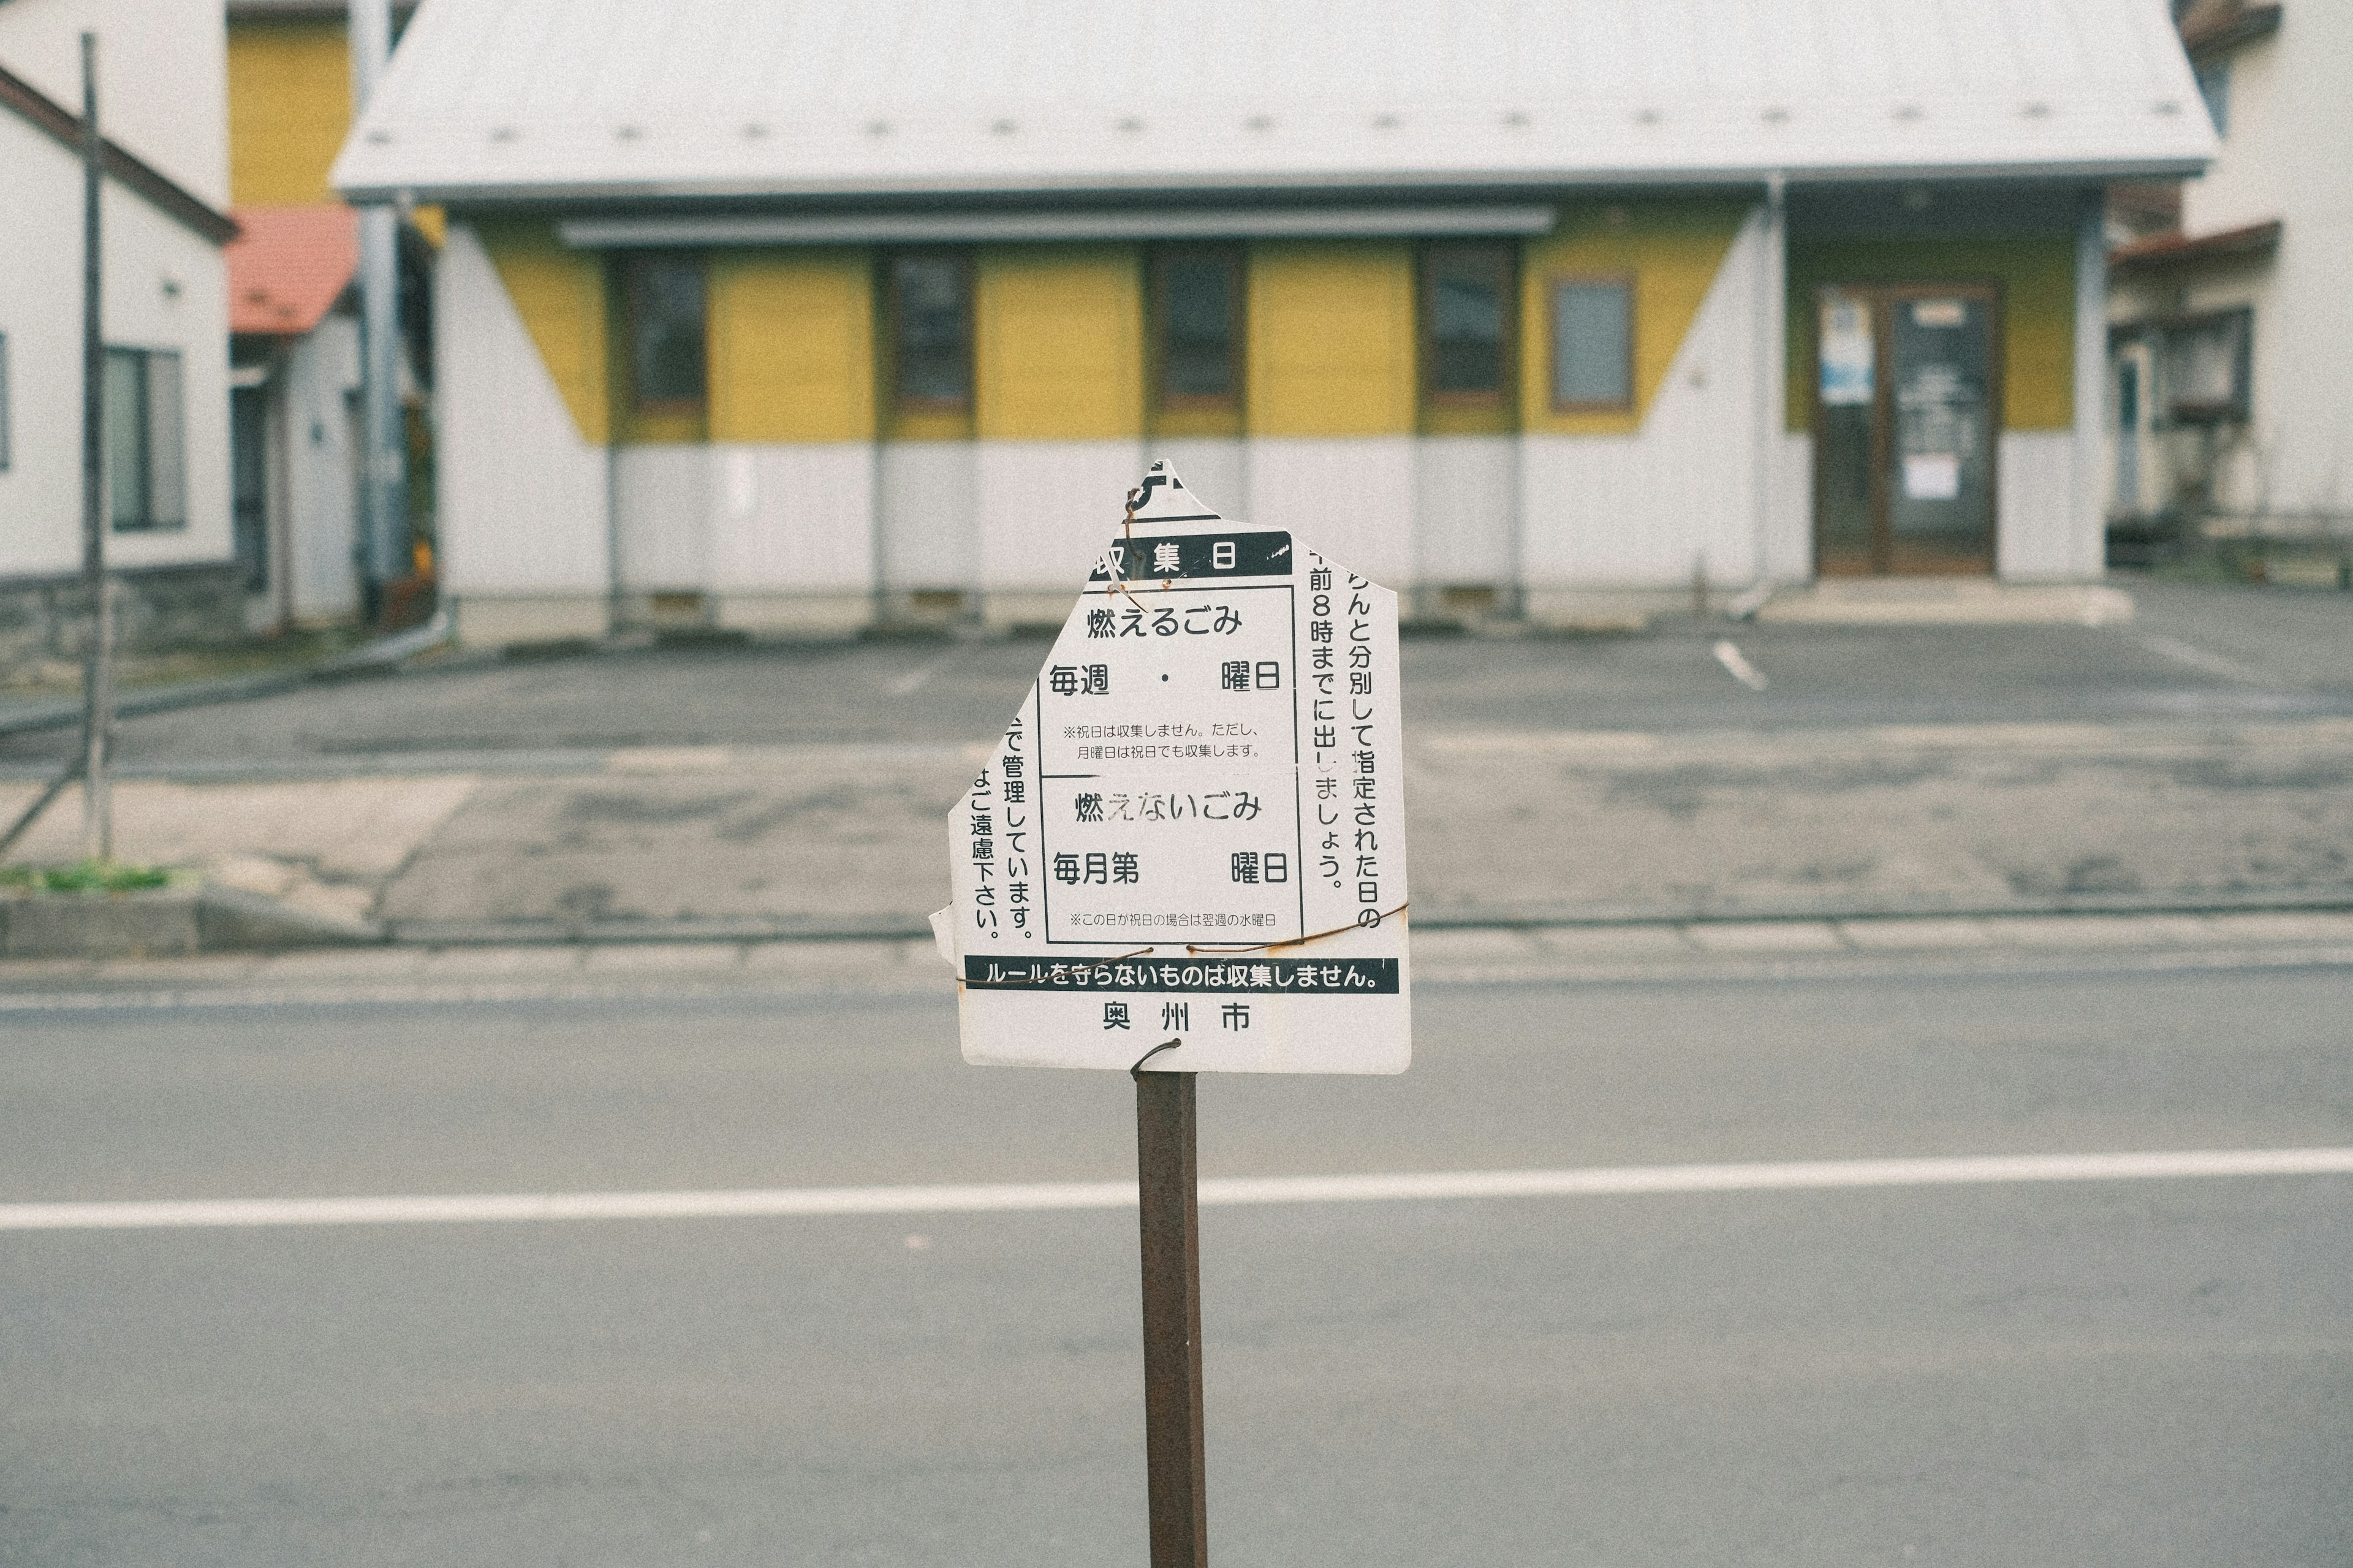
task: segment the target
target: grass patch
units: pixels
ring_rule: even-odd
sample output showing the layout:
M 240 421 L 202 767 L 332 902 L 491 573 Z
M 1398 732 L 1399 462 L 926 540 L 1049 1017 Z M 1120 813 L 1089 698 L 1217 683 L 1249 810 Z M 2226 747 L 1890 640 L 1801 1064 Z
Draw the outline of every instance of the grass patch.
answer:
M 170 885 L 174 878 L 169 870 L 88 858 L 65 867 L 0 867 L 0 886 L 37 893 L 108 894 L 162 888 Z

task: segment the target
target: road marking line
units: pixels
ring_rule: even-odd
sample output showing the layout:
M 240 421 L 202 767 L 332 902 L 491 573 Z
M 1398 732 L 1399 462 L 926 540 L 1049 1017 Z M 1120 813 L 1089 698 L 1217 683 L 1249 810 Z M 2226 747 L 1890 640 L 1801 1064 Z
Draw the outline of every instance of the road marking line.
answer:
M 2188 668 L 2231 681 L 2257 686 L 2274 687 L 2282 684 L 2267 674 L 2246 664 L 2160 634 L 2146 633 L 2138 638 L 2145 647 Z
M 937 674 L 963 657 L 965 650 L 957 647 L 891 681 L 888 689 L 895 696 L 911 696 L 917 692 Z
M 1753 690 L 1765 690 L 1768 684 L 1768 679 L 1748 661 L 1736 644 L 1727 638 L 1714 644 L 1713 653 L 1718 663 L 1735 679 Z
M 1204 1179 L 1198 1202 L 1209 1206 L 1556 1196 L 1600 1196 L 2275 1175 L 2353 1174 L 2353 1147 L 1987 1156 Z M 1131 1208 L 1137 1199 L 1133 1183 L 1113 1181 L 702 1191 L 481 1194 L 234 1200 L 32 1203 L 0 1205 L 0 1231 L 217 1227 L 601 1219 L 659 1219 L 1060 1211 Z

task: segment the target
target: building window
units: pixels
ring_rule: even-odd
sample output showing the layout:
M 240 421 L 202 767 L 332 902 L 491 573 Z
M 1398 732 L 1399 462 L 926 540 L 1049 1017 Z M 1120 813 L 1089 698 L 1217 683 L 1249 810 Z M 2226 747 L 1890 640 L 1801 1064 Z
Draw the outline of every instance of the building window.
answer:
M 1430 246 L 1423 256 L 1422 293 L 1424 387 L 1427 399 L 1433 404 L 1501 406 L 1506 400 L 1512 368 L 1514 270 L 1512 251 L 1505 245 L 1461 245 Z
M 2195 68 L 2196 84 L 2218 137 L 2226 136 L 2228 132 L 2230 73 L 2230 59 L 2226 57 L 2208 61 Z
M 1188 249 L 1166 252 L 1155 257 L 1153 275 L 1157 401 L 1163 408 L 1231 408 L 1238 404 L 1241 383 L 1242 313 L 1242 268 L 1240 254 L 1228 249 Z
M 888 263 L 888 327 L 891 338 L 890 360 L 894 401 L 902 412 L 961 414 L 970 408 L 972 379 L 973 321 L 969 264 L 965 257 L 952 253 L 929 252 L 892 257 Z
M 638 413 L 647 415 L 700 415 L 707 398 L 706 354 L 706 289 L 702 262 L 695 257 L 652 255 L 628 257 L 624 270 L 632 405 Z
M 182 358 L 178 352 L 108 348 L 104 371 L 104 474 L 111 526 L 117 532 L 179 529 L 186 524 Z
M 1555 279 L 1550 285 L 1552 401 L 1556 411 L 1623 410 L 1632 406 L 1632 285 L 1630 279 Z
M 6 472 L 11 467 L 11 423 L 8 341 L 5 333 L 0 333 L 0 472 Z
M 2205 424 L 2248 421 L 2252 411 L 2252 308 L 2242 307 L 2217 312 L 2178 319 L 2167 324 L 2162 340 L 2161 383 L 2165 389 L 2165 410 L 2171 423 Z

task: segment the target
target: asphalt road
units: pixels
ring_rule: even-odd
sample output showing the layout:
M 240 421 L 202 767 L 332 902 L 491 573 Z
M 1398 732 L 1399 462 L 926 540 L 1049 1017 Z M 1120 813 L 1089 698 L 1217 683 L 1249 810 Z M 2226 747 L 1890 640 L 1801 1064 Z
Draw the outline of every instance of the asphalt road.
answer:
M 1205 1213 L 1211 1541 L 1219 1563 L 2342 1564 L 2353 1544 L 2353 1177 L 2280 1176 L 1881 1190 L 1278 1205 Z M 1109 1212 L 0 1234 L 0 1561 L 30 1563 L 1141 1563 L 1142 1465 L 1133 1215 Z M 1116 1077 L 964 1068 L 945 1000 L 869 994 L 0 1014 L 0 1201 L 473 1193 L 1105 1179 L 1132 1173 L 1129 1087 Z M 1202 1085 L 1203 1171 L 1214 1176 L 1922 1155 L 2306 1147 L 2353 1143 L 2353 969 L 1425 988 L 1417 1066 L 1394 1080 L 1217 1079 Z
M 2139 618 L 2123 626 L 1840 626 L 1667 621 L 1643 636 L 1519 639 L 1409 638 L 1403 654 L 1409 733 L 1469 730 L 1763 730 L 1874 724 L 2231 721 L 2353 713 L 2353 595 L 2138 585 Z M 654 647 L 522 663 L 477 659 L 387 679 L 306 688 L 259 700 L 130 718 L 121 726 L 121 757 L 132 772 L 196 766 L 338 768 L 646 746 L 849 743 L 936 745 L 993 742 L 1036 669 L 1043 644 L 1018 639 L 957 643 Z M 69 731 L 0 735 L 0 769 L 34 767 L 69 752 Z M 1713 651 L 1726 637 L 1768 679 L 1760 691 L 1729 676 Z

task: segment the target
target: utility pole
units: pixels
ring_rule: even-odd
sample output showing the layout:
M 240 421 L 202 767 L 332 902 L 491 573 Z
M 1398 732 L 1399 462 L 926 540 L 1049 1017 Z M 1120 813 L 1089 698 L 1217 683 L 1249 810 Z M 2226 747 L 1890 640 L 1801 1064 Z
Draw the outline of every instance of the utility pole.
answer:
M 399 399 L 398 208 L 377 203 L 358 209 L 364 369 L 362 459 L 364 604 L 371 618 L 384 615 L 389 584 L 410 574 L 412 551 L 405 476 L 406 428 Z M 366 110 L 387 67 L 391 52 L 390 0 L 349 0 L 348 16 L 355 120 Z
M 105 357 L 102 319 L 101 207 L 104 147 L 99 121 L 96 36 L 85 31 L 79 37 L 82 85 L 81 151 L 84 200 L 82 479 L 83 584 L 91 611 L 84 675 L 84 857 L 101 861 L 112 858 L 111 800 L 107 764 L 112 721 L 113 604 L 105 562 L 106 517 L 104 483 Z

